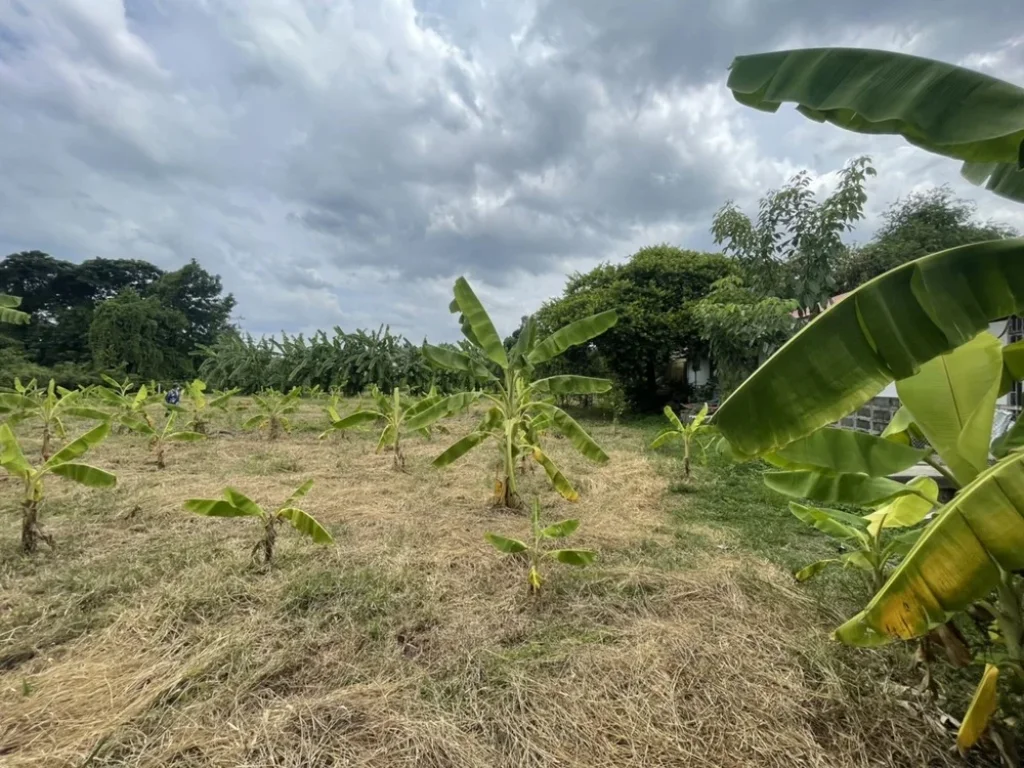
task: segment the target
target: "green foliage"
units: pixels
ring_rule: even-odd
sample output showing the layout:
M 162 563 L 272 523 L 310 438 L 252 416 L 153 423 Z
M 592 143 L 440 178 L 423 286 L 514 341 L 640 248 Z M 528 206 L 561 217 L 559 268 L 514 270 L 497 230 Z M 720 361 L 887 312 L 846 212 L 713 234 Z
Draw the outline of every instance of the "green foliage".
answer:
M 38 421 L 42 427 L 42 439 L 41 454 L 44 461 L 51 456 L 51 442 L 54 437 L 62 439 L 66 436 L 65 419 L 70 416 L 106 422 L 110 417 L 107 413 L 90 407 L 83 403 L 83 392 L 79 390 L 73 391 L 57 386 L 52 378 L 45 390 L 36 388 L 34 380 L 26 387 L 21 385 L 20 381 L 15 380 L 16 393 L 0 393 L 0 413 L 7 415 L 7 421 L 12 424 L 17 424 L 27 421 Z
M 868 245 L 850 250 L 840 264 L 837 277 L 839 291 L 846 292 L 891 269 L 928 254 L 971 243 L 1016 236 L 1016 232 L 1007 226 L 979 221 L 975 217 L 976 203 L 955 197 L 948 187 L 944 186 L 923 192 L 916 192 L 892 204 L 883 214 L 884 223 Z
M 608 310 L 617 311 L 618 323 L 591 343 L 571 349 L 555 360 L 542 366 L 540 375 L 561 373 L 613 378 L 622 388 L 631 406 L 642 411 L 655 411 L 669 399 L 687 399 L 687 384 L 670 376 L 672 362 L 680 357 L 697 360 L 707 348 L 693 313 L 693 303 L 705 297 L 714 283 L 735 271 L 735 266 L 723 256 L 684 251 L 667 244 L 640 249 L 627 263 L 602 265 L 585 274 L 575 273 L 569 280 L 562 297 L 545 304 L 535 315 L 538 331 L 550 332 L 571 322 Z
M 692 417 L 686 424 L 682 423 L 671 407 L 666 405 L 663 411 L 666 418 L 669 422 L 669 426 L 661 431 L 651 444 L 651 449 L 656 449 L 671 441 L 680 440 L 683 445 L 684 475 L 688 480 L 691 475 L 691 456 L 692 446 L 694 442 L 700 443 L 700 438 L 707 436 L 714 431 L 714 427 L 707 423 L 708 405 L 705 403 L 699 412 Z
M 521 540 L 490 533 L 485 534 L 485 538 L 495 549 L 504 554 L 524 557 L 528 565 L 527 580 L 531 594 L 539 594 L 544 580 L 540 569 L 544 560 L 552 559 L 565 564 L 580 567 L 588 565 L 595 559 L 596 553 L 590 550 L 580 549 L 549 549 L 546 542 L 560 540 L 572 534 L 579 526 L 579 519 L 568 519 L 551 525 L 543 526 L 540 519 L 541 510 L 539 500 L 534 500 L 530 517 L 531 531 L 531 542 L 527 543 Z
M 129 416 L 123 418 L 123 423 L 134 431 L 149 438 L 151 451 L 155 457 L 158 469 L 164 469 L 166 465 L 165 450 L 167 442 L 194 442 L 204 439 L 206 435 L 199 432 L 187 430 L 175 430 L 175 424 L 177 413 L 171 409 L 167 414 L 163 428 L 159 429 L 154 426 L 148 415 L 141 419 L 134 419 Z M 145 392 L 144 388 L 140 391 Z
M 876 175 L 868 157 L 861 157 L 852 161 L 840 172 L 838 185 L 833 193 L 819 202 L 810 188 L 811 176 L 806 172 L 799 173 L 782 189 L 770 191 L 759 203 L 759 213 L 755 224 L 730 201 L 714 215 L 712 230 L 716 243 L 724 245 L 724 251 L 739 260 L 745 278 L 760 298 L 773 296 L 794 299 L 803 313 L 816 314 L 836 292 L 835 269 L 846 251 L 841 236 L 863 218 L 863 207 L 867 198 L 863 188 L 867 177 Z
M 216 388 L 234 387 L 245 393 L 255 393 L 267 388 L 288 391 L 293 387 L 312 388 L 354 396 L 376 387 L 387 395 L 397 386 L 413 394 L 426 394 L 434 384 L 441 393 L 448 393 L 472 386 L 472 377 L 459 373 L 432 369 L 423 357 L 421 349 L 384 327 L 372 332 L 359 330 L 349 334 L 336 326 L 331 336 L 321 330 L 308 339 L 302 335 L 255 339 L 246 334 L 229 333 L 221 335 L 215 344 L 202 348 L 204 358 L 200 366 L 200 375 Z M 452 345 L 444 345 L 453 350 L 460 349 Z
M 287 417 L 295 412 L 299 406 L 300 393 L 298 389 L 293 389 L 285 395 L 272 391 L 266 391 L 259 395 L 253 395 L 252 399 L 260 412 L 245 421 L 242 425 L 242 429 L 267 429 L 269 439 L 276 440 L 280 435 L 282 430 L 286 431 L 290 429 L 290 423 Z
M 15 341 L 29 362 L 54 369 L 68 365 L 93 366 L 95 357 L 101 370 L 121 368 L 145 378 L 172 379 L 192 374 L 192 354 L 199 344 L 211 343 L 225 328 L 235 300 L 230 296 L 220 298 L 220 282 L 193 262 L 174 272 L 166 273 L 149 263 L 137 260 L 92 259 L 78 264 L 60 260 L 37 251 L 12 254 L 0 261 L 0 292 L 23 296 L 22 310 L 40 319 L 26 326 L 4 329 L 4 336 Z M 81 378 L 85 371 L 53 370 L 53 377 L 63 382 L 73 374 Z
M 338 414 L 335 405 L 329 406 L 328 411 L 331 423 L 328 429 L 320 435 L 321 440 L 326 437 L 333 431 L 339 430 L 343 431 L 362 424 L 377 421 L 383 422 L 383 426 L 376 449 L 378 453 L 386 448 L 393 454 L 393 467 L 398 470 L 404 470 L 405 460 L 400 444 L 407 431 L 413 431 L 426 437 L 430 437 L 430 426 L 424 426 L 414 430 L 407 430 L 407 423 L 421 413 L 435 405 L 441 397 L 433 391 L 418 401 L 410 402 L 402 399 L 400 390 L 397 386 L 388 397 L 375 388 L 372 392 L 374 407 L 358 410 L 342 418 Z
M 23 325 L 28 324 L 30 318 L 29 314 L 16 309 L 21 306 L 22 298 L 4 294 L 0 294 L 0 322 L 17 325 Z
M 42 531 L 38 518 L 40 505 L 44 498 L 44 482 L 47 475 L 53 474 L 89 487 L 109 487 L 116 484 L 116 477 L 112 474 L 87 464 L 75 461 L 107 437 L 110 427 L 109 423 L 103 423 L 69 443 L 54 455 L 37 464 L 30 462 L 25 455 L 8 422 L 0 426 L 0 465 L 8 474 L 22 480 L 22 532 L 21 541 L 23 550 L 28 553 L 35 551 L 39 540 L 45 541 L 51 548 L 55 545 L 52 537 Z
M 708 295 L 693 305 L 693 314 L 699 329 L 699 336 L 709 350 L 722 392 L 727 395 L 748 377 L 769 354 L 789 337 L 796 326 L 792 314 L 798 307 L 796 300 L 785 300 L 774 297 L 760 298 L 743 284 L 742 279 L 737 276 L 729 276 L 713 283 Z
M 252 549 L 251 554 L 254 561 L 269 565 L 273 555 L 279 522 L 285 521 L 302 534 L 318 544 L 333 544 L 333 537 L 314 517 L 297 506 L 313 486 L 313 480 L 308 480 L 296 489 L 277 510 L 270 514 L 262 507 L 236 489 L 229 487 L 224 490 L 221 499 L 189 499 L 183 504 L 186 510 L 206 517 L 256 517 L 262 522 L 263 536 Z
M 464 335 L 498 370 L 498 376 L 477 357 L 424 344 L 424 355 L 436 366 L 473 375 L 492 391 L 468 391 L 437 399 L 408 418 L 406 424 L 409 429 L 421 429 L 480 400 L 486 401 L 490 408 L 474 430 L 451 446 L 434 461 L 435 466 L 442 467 L 452 463 L 483 442 L 493 440 L 501 448 L 501 468 L 496 487 L 496 497 L 506 508 L 519 505 L 516 474 L 517 464 L 530 456 L 542 466 L 556 490 L 567 500 L 576 501 L 579 495 L 553 461 L 540 447 L 540 435 L 545 428 L 555 428 L 568 438 L 576 450 L 592 461 L 605 462 L 608 457 L 579 424 L 552 402 L 554 394 L 596 394 L 608 391 L 612 385 L 608 380 L 582 376 L 562 375 L 533 380 L 535 366 L 600 336 L 615 325 L 618 315 L 612 310 L 576 320 L 540 340 L 533 319 L 527 319 L 513 345 L 506 351 L 490 318 L 466 280 L 460 277 L 456 282 L 450 312 L 460 313 L 459 322 Z

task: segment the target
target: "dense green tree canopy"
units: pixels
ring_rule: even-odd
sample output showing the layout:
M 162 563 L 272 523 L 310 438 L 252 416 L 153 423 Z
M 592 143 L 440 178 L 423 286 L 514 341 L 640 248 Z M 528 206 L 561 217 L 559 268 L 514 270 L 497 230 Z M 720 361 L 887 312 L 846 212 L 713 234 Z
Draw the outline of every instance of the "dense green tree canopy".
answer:
M 194 260 L 177 271 L 166 272 L 148 262 L 131 259 L 92 259 L 77 263 L 57 259 L 38 250 L 12 254 L 0 261 L 0 292 L 23 297 L 21 308 L 32 316 L 29 325 L 3 328 L 6 354 L 12 361 L 20 356 L 25 364 L 48 367 L 78 365 L 83 373 L 95 363 L 105 369 L 121 368 L 145 378 L 182 378 L 194 374 L 195 356 L 200 345 L 211 344 L 226 327 L 235 302 L 231 295 L 223 296 L 220 279 L 201 268 Z
M 686 382 L 672 382 L 667 374 L 674 358 L 698 356 L 707 346 L 702 342 L 692 311 L 694 303 L 708 293 L 713 283 L 734 271 L 735 265 L 721 255 L 685 251 L 669 245 L 658 245 L 641 249 L 623 264 L 604 264 L 584 274 L 573 274 L 562 297 L 546 303 L 537 314 L 538 324 L 549 332 L 573 321 L 610 309 L 618 310 L 619 320 L 616 326 L 599 337 L 590 345 L 572 350 L 561 358 L 560 365 L 573 372 L 588 375 L 609 374 L 619 382 L 633 406 L 643 410 L 659 410 L 669 398 L 686 396 Z
M 883 215 L 884 224 L 869 243 L 859 248 L 851 249 L 839 265 L 836 282 L 839 291 L 844 292 L 852 290 L 870 279 L 902 264 L 928 254 L 971 243 L 1015 236 L 1017 232 L 1004 225 L 981 221 L 976 218 L 974 203 L 955 197 L 949 187 L 941 187 L 922 192 L 914 193 L 892 204 Z

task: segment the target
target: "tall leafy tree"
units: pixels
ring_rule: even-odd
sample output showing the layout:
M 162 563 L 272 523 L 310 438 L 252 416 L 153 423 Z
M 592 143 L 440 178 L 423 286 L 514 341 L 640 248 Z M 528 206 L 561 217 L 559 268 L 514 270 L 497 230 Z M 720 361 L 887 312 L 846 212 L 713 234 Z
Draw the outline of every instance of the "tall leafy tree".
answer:
M 754 222 L 731 201 L 716 213 L 712 225 L 715 242 L 723 245 L 725 252 L 738 260 L 749 284 L 759 295 L 795 299 L 804 313 L 816 314 L 837 291 L 835 272 L 846 248 L 842 241 L 842 234 L 852 229 L 857 221 L 863 218 L 863 208 L 867 198 L 864 187 L 867 178 L 876 174 L 868 157 L 863 156 L 853 160 L 840 171 L 838 183 L 834 191 L 820 202 L 810 187 L 812 177 L 806 172 L 799 173 L 783 188 L 771 191 L 760 200 L 758 218 Z
M 154 297 L 144 298 L 131 288 L 116 297 L 102 303 L 95 311 L 89 331 L 89 345 L 97 367 L 101 370 L 121 370 L 130 375 L 161 380 L 179 377 L 190 361 L 180 346 L 179 335 L 185 332 L 187 321 L 183 314 L 166 306 Z
M 236 303 L 233 295 L 222 296 L 222 286 L 220 277 L 209 273 L 193 259 L 181 269 L 164 274 L 147 289 L 146 295 L 156 298 L 163 305 L 180 313 L 185 319 L 187 324 L 180 344 L 181 349 L 190 354 L 201 346 L 214 343 L 218 335 L 227 329 L 229 317 Z
M 686 382 L 673 382 L 667 377 L 672 360 L 678 357 L 696 357 L 705 349 L 692 311 L 695 302 L 707 295 L 713 283 L 735 271 L 735 265 L 721 255 L 685 251 L 668 244 L 642 248 L 624 264 L 604 264 L 587 273 L 572 275 L 562 297 L 546 303 L 536 315 L 539 329 L 549 333 L 569 323 L 603 311 L 616 309 L 619 323 L 591 343 L 568 351 L 555 367 L 544 369 L 543 374 L 568 373 L 593 376 L 610 375 L 616 379 L 635 408 L 650 411 L 660 410 L 666 399 L 685 396 Z
M 973 202 L 955 197 L 948 185 L 923 192 L 917 192 L 893 203 L 883 214 L 884 223 L 870 243 L 862 247 L 850 250 L 840 266 L 837 277 L 839 290 L 846 292 L 882 273 L 925 255 L 970 243 L 1016 236 L 1016 232 L 1010 227 L 977 219 L 976 206 Z

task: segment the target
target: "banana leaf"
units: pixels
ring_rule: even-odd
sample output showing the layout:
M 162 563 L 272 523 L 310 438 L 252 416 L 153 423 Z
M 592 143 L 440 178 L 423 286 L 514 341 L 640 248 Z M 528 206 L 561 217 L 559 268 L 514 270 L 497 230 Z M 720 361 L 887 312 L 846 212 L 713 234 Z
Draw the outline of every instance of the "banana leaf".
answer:
M 860 431 L 834 428 L 823 428 L 778 450 L 776 455 L 793 464 L 805 467 L 818 467 L 838 472 L 861 473 L 877 477 L 885 477 L 901 471 L 922 461 L 929 453 L 925 450 L 920 450 Z
M 860 133 L 897 135 L 931 152 L 964 161 L 961 171 L 966 179 L 1005 197 L 1024 202 L 1024 102 L 1024 89 L 975 71 L 933 60 L 885 51 L 845 48 L 822 48 L 784 51 L 737 57 L 732 63 L 728 86 L 741 104 L 774 113 L 784 101 L 796 103 L 798 111 L 811 119 Z
M 840 419 L 866 403 L 892 381 L 915 375 L 923 364 L 962 345 L 987 328 L 990 321 L 1024 311 L 1024 238 L 970 244 L 922 257 L 876 277 L 824 311 L 783 346 L 722 404 L 713 420 L 738 455 L 753 456 L 778 449 Z
M 1000 581 L 1000 570 L 1011 572 L 1024 570 L 1024 454 L 1012 454 L 981 474 L 952 500 L 932 522 L 882 588 L 862 611 L 840 627 L 835 634 L 841 641 L 853 645 L 880 645 L 897 638 L 908 639 L 920 636 L 941 625 L 976 601 L 988 595 Z
M 618 320 L 616 310 L 608 310 L 570 323 L 552 334 L 535 346 L 526 357 L 529 363 L 536 365 L 558 356 L 570 348 L 584 343 L 600 335 L 615 325 Z

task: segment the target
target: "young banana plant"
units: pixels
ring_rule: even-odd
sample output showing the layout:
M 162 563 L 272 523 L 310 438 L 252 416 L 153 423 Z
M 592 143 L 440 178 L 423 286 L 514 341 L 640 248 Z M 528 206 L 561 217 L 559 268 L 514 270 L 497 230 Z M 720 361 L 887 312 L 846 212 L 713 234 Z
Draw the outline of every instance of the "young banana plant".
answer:
M 116 484 L 116 478 L 113 474 L 76 460 L 104 439 L 109 432 L 110 424 L 104 422 L 68 444 L 50 458 L 38 464 L 34 464 L 27 459 L 8 423 L 0 424 L 0 466 L 9 474 L 22 480 L 22 533 L 21 538 L 22 548 L 27 554 L 35 551 L 39 540 L 46 542 L 52 549 L 54 545 L 53 537 L 43 532 L 39 522 L 40 505 L 44 498 L 44 481 L 47 475 L 53 474 L 90 487 L 109 487 Z
M 64 440 L 66 436 L 65 419 L 70 416 L 105 422 L 111 417 L 105 412 L 83 405 L 83 391 L 72 391 L 56 386 L 52 378 L 45 392 L 36 389 L 29 394 L 9 393 L 0 394 L 0 413 L 8 413 L 8 422 L 14 424 L 37 419 L 42 425 L 42 436 L 41 455 L 45 462 L 51 455 L 51 442 L 54 436 Z
M 188 429 L 205 435 L 209 424 L 206 417 L 207 409 L 213 404 L 205 397 L 206 383 L 199 379 L 194 379 L 182 389 L 188 404 L 187 408 L 183 408 L 189 415 Z
M 579 526 L 579 519 L 569 519 L 547 526 L 542 526 L 540 519 L 541 510 L 539 500 L 534 500 L 530 517 L 531 527 L 531 543 L 490 533 L 485 534 L 486 540 L 498 551 L 506 554 L 523 557 L 528 563 L 527 580 L 531 594 L 539 593 L 544 580 L 540 570 L 542 562 L 548 558 L 570 565 L 580 567 L 590 564 L 596 558 L 596 552 L 584 549 L 547 549 L 546 542 L 563 539 L 573 533 Z
M 451 349 L 424 344 L 424 356 L 435 366 L 469 375 L 479 380 L 489 390 L 463 392 L 442 398 L 407 420 L 407 428 L 420 429 L 445 416 L 459 411 L 478 401 L 484 400 L 490 408 L 474 431 L 451 446 L 432 463 L 440 468 L 452 463 L 485 441 L 493 440 L 499 447 L 501 459 L 496 491 L 497 500 L 506 507 L 518 507 L 517 462 L 527 455 L 542 466 L 555 489 L 568 500 L 577 501 L 578 493 L 539 443 L 540 423 L 565 435 L 579 452 L 592 461 L 605 462 L 609 458 L 579 423 L 552 402 L 556 395 L 600 394 L 609 390 L 613 384 L 606 379 L 569 375 L 555 376 L 534 380 L 535 367 L 560 355 L 571 347 L 584 344 L 614 326 L 618 317 L 613 309 L 571 323 L 538 342 L 534 318 L 527 318 L 512 349 L 507 352 L 490 318 L 466 280 L 460 277 L 454 285 L 455 298 L 450 307 L 451 313 L 459 313 L 462 332 L 473 346 L 475 356 Z
M 276 440 L 280 435 L 282 430 L 286 431 L 290 429 L 290 423 L 287 417 L 295 412 L 299 406 L 300 391 L 293 388 L 288 394 L 282 395 L 275 392 L 265 392 L 261 395 L 253 395 L 252 399 L 260 412 L 246 421 L 242 424 L 243 429 L 267 429 L 269 440 Z
M 877 505 L 873 510 L 862 516 L 834 509 L 814 507 L 794 502 L 789 503 L 790 510 L 795 517 L 837 541 L 841 547 L 849 550 L 839 557 L 817 561 L 797 571 L 794 575 L 798 581 L 806 581 L 832 565 L 857 568 L 868 575 L 873 593 L 879 590 L 885 582 L 890 566 L 895 559 L 906 555 L 924 531 L 923 527 L 917 528 L 937 506 L 939 490 L 937 483 L 929 477 L 918 477 L 907 483 L 907 488 L 915 492 Z
M 695 441 L 699 443 L 699 438 L 712 432 L 714 428 L 710 425 L 705 423 L 708 411 L 708 406 L 706 402 L 699 412 L 688 423 L 683 424 L 670 406 L 666 405 L 663 412 L 670 423 L 655 439 L 650 446 L 653 450 L 670 441 L 681 440 L 683 447 L 684 476 L 688 479 L 691 475 L 691 466 L 692 446 Z
M 320 544 L 334 543 L 331 534 L 311 515 L 296 506 L 307 493 L 315 482 L 311 479 L 302 484 L 275 512 L 269 513 L 259 505 L 236 489 L 229 487 L 224 490 L 221 499 L 188 499 L 184 505 L 186 509 L 197 514 L 210 517 L 254 517 L 260 519 L 263 529 L 263 536 L 253 547 L 251 554 L 254 561 L 269 565 L 273 555 L 277 535 L 276 528 L 281 521 L 287 521 L 299 532 Z
M 168 414 L 162 429 L 157 429 L 150 419 L 124 420 L 125 425 L 134 431 L 149 438 L 151 451 L 155 457 L 157 468 L 162 469 L 166 468 L 165 455 L 165 448 L 167 443 L 176 442 L 193 442 L 205 439 L 206 435 L 198 432 L 174 429 L 177 413 L 171 410 Z
M 394 470 L 405 470 L 405 459 L 401 443 L 409 421 L 438 402 L 440 398 L 434 392 L 410 405 L 402 400 L 400 390 L 396 386 L 390 396 L 385 395 L 375 388 L 372 392 L 374 406 L 356 411 L 344 417 L 334 420 L 329 429 L 322 434 L 321 439 L 334 430 L 344 431 L 361 424 L 380 421 L 384 424 L 377 445 L 377 452 L 387 449 L 392 455 Z M 430 437 L 429 425 L 414 430 L 419 434 Z
M 94 390 L 95 395 L 113 408 L 113 418 L 121 424 L 117 431 L 121 431 L 128 425 L 124 422 L 143 420 L 152 426 L 152 420 L 145 408 L 150 401 L 149 390 L 146 385 L 141 385 L 136 392 L 131 393 L 132 385 L 126 381 L 126 386 L 118 383 L 109 377 L 103 377 L 114 384 L 110 387 L 99 387 Z

